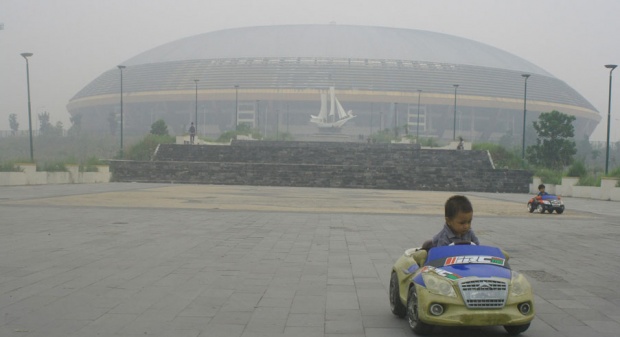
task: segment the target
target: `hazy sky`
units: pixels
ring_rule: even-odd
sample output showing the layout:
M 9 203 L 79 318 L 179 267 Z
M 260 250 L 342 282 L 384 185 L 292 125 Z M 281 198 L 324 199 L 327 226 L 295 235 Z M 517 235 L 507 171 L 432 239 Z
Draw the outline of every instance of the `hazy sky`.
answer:
M 620 0 L 386 0 L 380 1 L 358 0 L 53 0 L 0 0 L 0 23 L 5 27 L 0 32 L 0 130 L 9 130 L 8 115 L 15 112 L 22 130 L 28 128 L 27 105 L 26 64 L 20 53 L 31 52 L 35 55 L 30 58 L 30 76 L 33 128 L 38 128 L 37 114 L 46 111 L 50 113 L 52 124 L 61 121 L 67 129 L 70 125 L 66 104 L 83 87 L 102 73 L 146 50 L 185 37 L 223 29 L 250 26 L 293 24 L 346 24 L 418 29 L 444 33 L 471 39 L 494 46 L 533 62 L 577 90 L 598 109 L 603 118 L 593 135 L 592 140 L 606 140 L 609 72 L 603 65 L 611 63 L 620 64 Z M 620 81 L 620 69 L 614 72 L 614 90 L 612 100 L 611 141 L 620 141 Z

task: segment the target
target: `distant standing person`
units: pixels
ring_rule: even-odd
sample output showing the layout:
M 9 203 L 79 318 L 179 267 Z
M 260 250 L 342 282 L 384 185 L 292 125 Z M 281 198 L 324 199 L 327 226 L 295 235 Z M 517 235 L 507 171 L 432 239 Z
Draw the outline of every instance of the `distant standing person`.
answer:
M 196 133 L 196 129 L 193 122 L 192 121 L 190 128 L 189 127 L 190 139 L 190 143 L 193 144 L 194 144 L 195 135 Z
M 464 148 L 464 141 L 462 137 L 459 137 L 459 142 L 457 146 L 457 150 L 463 150 Z

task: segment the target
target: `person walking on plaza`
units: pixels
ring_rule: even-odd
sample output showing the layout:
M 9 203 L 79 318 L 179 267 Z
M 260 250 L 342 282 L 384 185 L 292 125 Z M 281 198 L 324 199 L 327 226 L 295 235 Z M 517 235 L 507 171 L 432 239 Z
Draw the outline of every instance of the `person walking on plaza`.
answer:
M 195 135 L 196 133 L 196 129 L 193 122 L 192 121 L 190 128 L 189 127 L 190 140 L 190 144 L 194 144 Z

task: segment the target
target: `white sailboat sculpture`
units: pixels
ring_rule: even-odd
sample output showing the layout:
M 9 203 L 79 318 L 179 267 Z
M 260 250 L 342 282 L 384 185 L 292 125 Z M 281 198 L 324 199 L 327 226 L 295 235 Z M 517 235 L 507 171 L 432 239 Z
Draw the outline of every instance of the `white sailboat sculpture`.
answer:
M 356 116 L 352 114 L 352 110 L 346 111 L 335 96 L 335 88 L 331 86 L 329 90 L 330 96 L 330 108 L 328 112 L 327 107 L 327 90 L 321 90 L 321 108 L 318 116 L 311 115 L 311 122 L 316 124 L 318 128 L 324 131 L 339 131 L 342 126 L 348 121 Z

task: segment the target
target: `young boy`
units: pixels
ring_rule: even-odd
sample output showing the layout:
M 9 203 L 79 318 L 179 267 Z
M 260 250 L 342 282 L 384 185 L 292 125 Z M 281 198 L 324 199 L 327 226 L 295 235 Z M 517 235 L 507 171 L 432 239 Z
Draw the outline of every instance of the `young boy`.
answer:
M 459 195 L 454 195 L 447 200 L 445 204 L 445 223 L 442 230 L 432 238 L 432 247 L 444 246 L 464 241 L 474 242 L 477 246 L 480 244 L 478 239 L 474 232 L 471 228 L 471 224 L 473 216 L 473 208 L 471 203 L 466 196 Z
M 545 188 L 546 188 L 544 184 L 540 184 L 538 187 L 539 192 L 538 195 L 539 196 L 547 195 L 548 194 L 545 190 Z
M 536 195 L 541 197 L 549 194 L 545 191 L 545 187 L 546 188 L 544 184 L 539 184 L 538 187 L 539 193 Z M 539 202 L 538 198 L 534 198 L 533 200 L 532 207 L 534 207 L 530 210 L 532 211 L 538 207 Z

